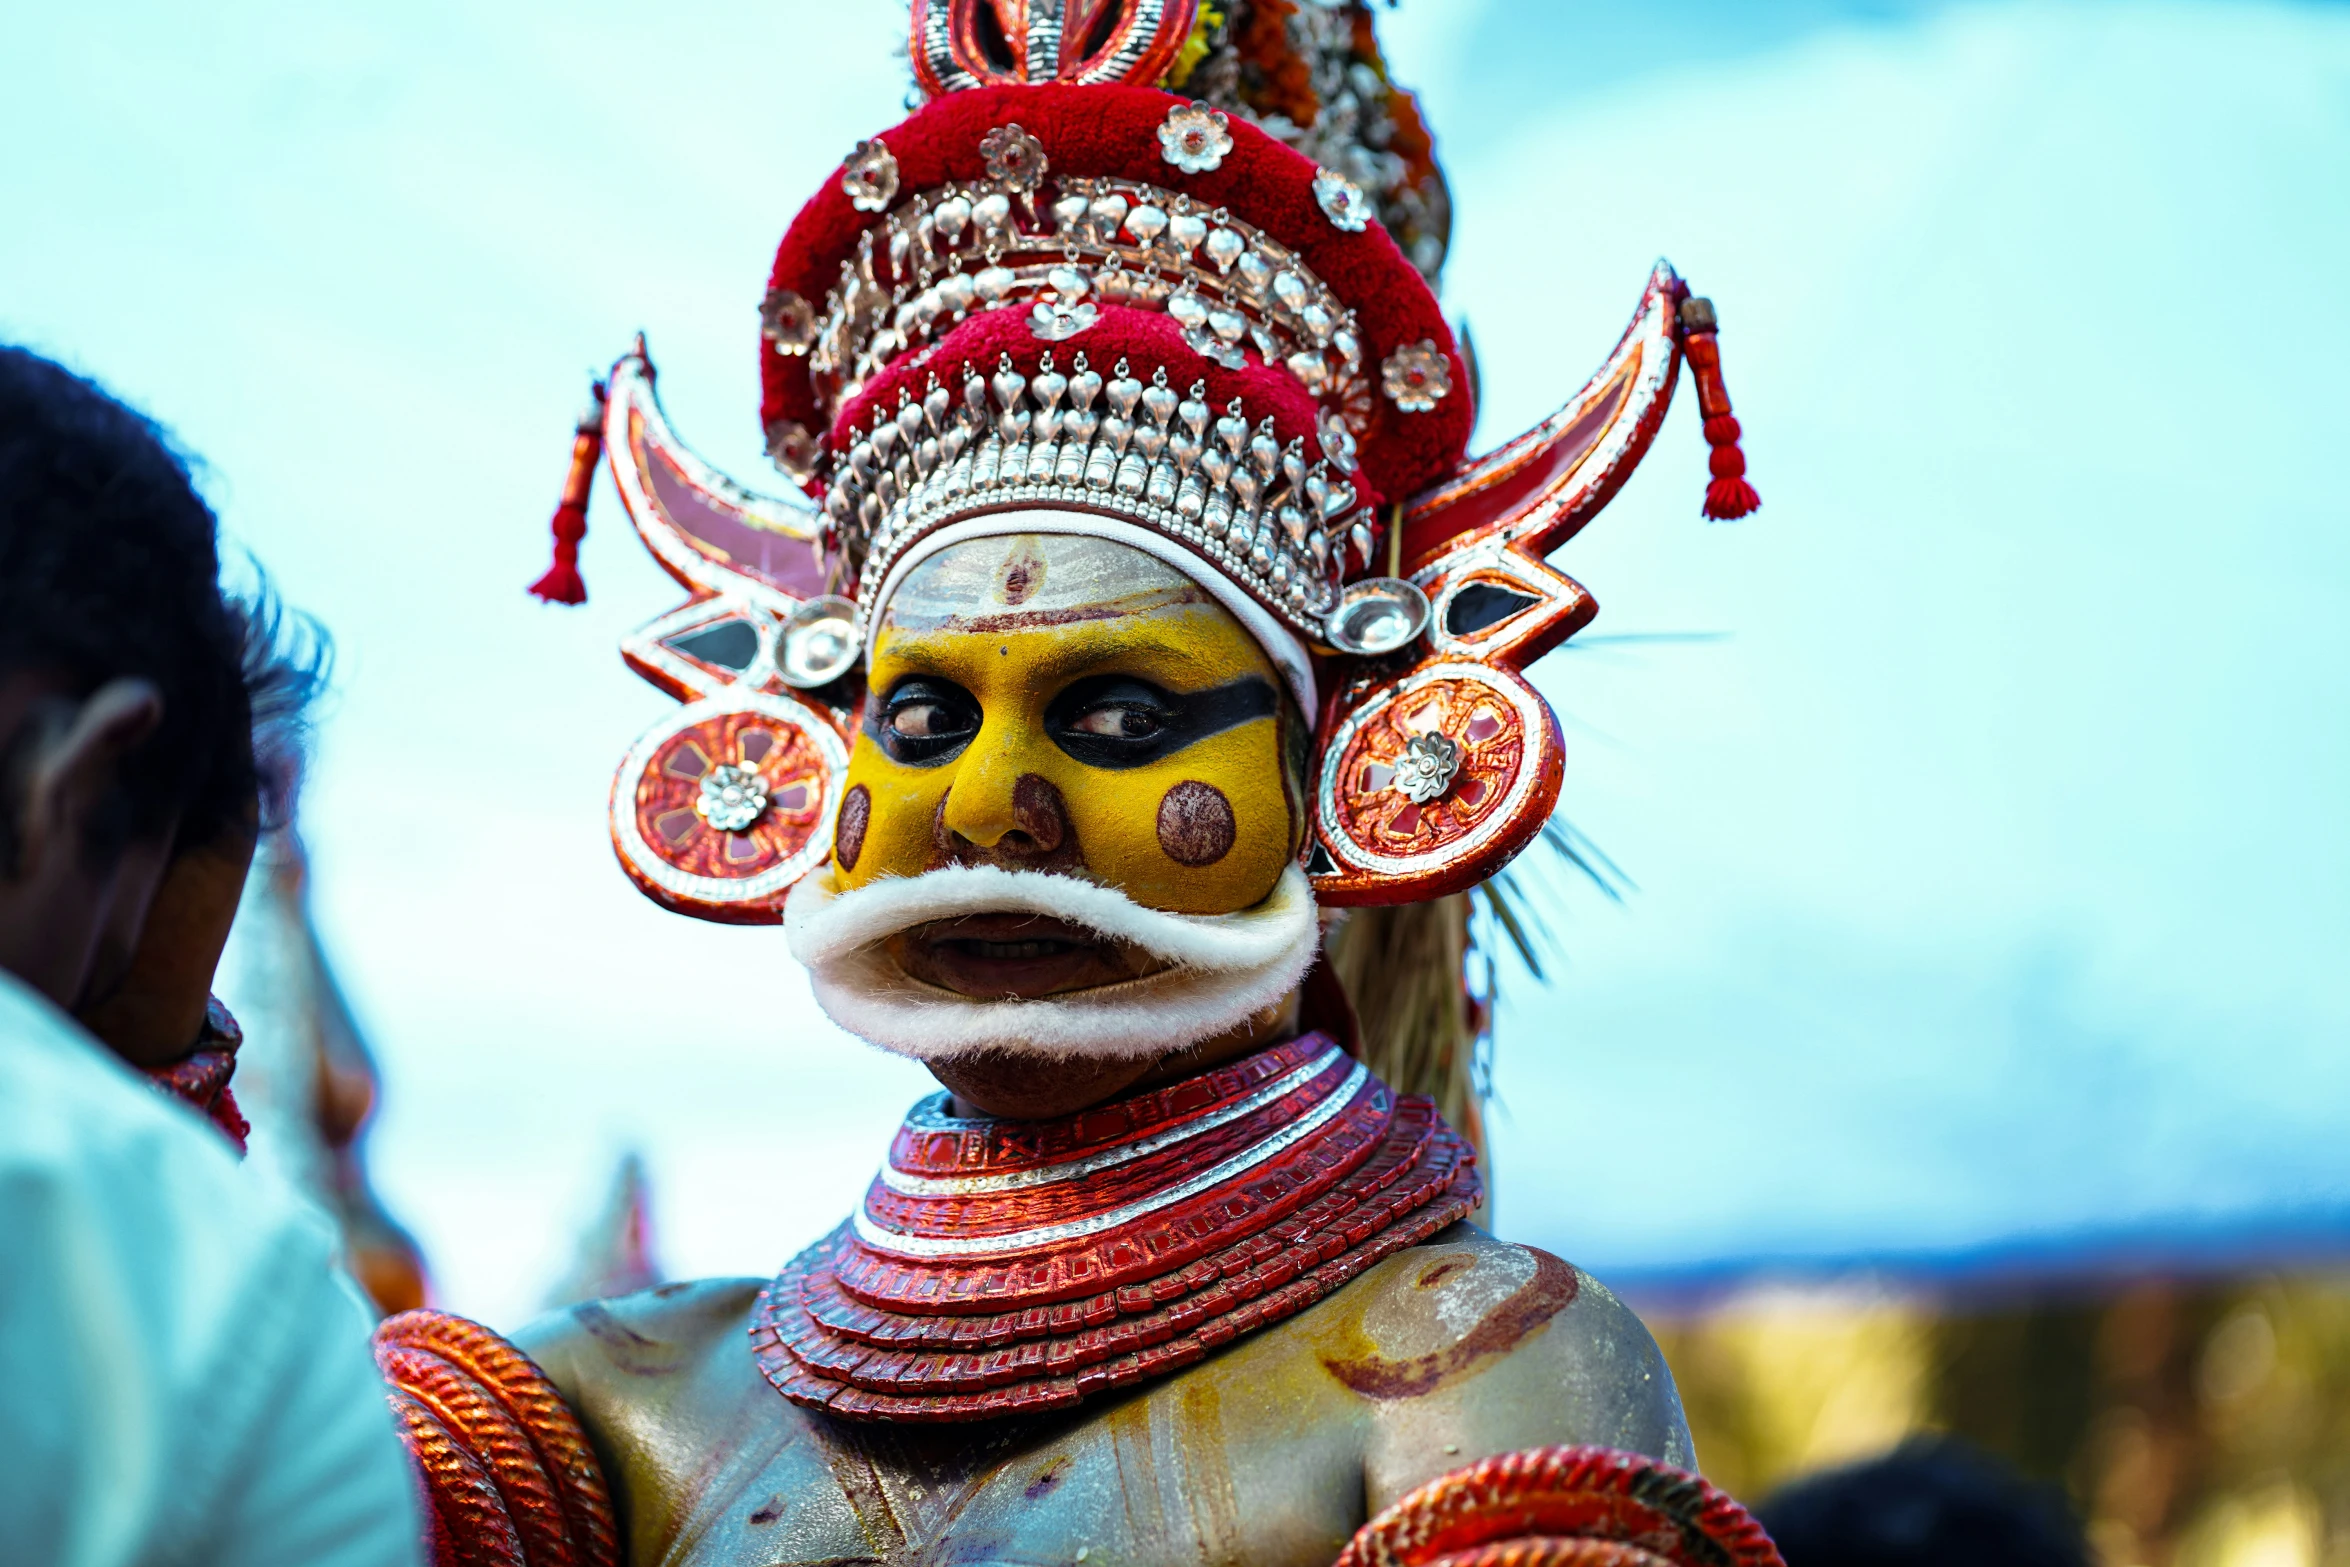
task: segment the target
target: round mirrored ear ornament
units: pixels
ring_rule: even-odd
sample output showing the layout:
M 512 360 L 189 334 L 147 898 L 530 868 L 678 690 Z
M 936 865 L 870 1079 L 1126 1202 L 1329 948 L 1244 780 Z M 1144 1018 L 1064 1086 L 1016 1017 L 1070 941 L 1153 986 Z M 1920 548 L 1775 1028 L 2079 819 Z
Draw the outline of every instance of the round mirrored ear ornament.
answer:
M 664 906 L 705 919 L 736 923 L 777 923 L 789 888 L 828 858 L 849 746 L 837 729 L 815 706 L 794 696 L 752 690 L 738 684 L 686 705 L 642 736 L 621 763 L 610 798 L 610 836 L 624 868 L 641 890 Z
M 862 652 L 854 604 L 845 597 L 831 595 L 810 599 L 797 606 L 786 619 L 779 639 L 777 663 L 780 678 L 797 689 L 813 689 L 829 684 L 855 666 Z
M 1378 656 L 1398 651 L 1420 636 L 1428 626 L 1432 612 L 1426 593 L 1410 582 L 1396 578 L 1370 578 L 1347 585 L 1341 592 L 1338 604 L 1324 622 L 1327 645 L 1340 652 L 1364 656 Z

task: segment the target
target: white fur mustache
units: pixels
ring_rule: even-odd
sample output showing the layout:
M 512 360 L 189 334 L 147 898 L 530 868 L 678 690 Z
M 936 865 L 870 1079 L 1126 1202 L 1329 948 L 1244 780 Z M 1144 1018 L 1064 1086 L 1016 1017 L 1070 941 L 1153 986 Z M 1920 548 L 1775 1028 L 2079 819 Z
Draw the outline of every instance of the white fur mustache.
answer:
M 1134 1059 L 1178 1050 L 1227 1032 L 1284 998 L 1301 982 L 1318 949 L 1315 903 L 1302 870 L 1292 864 L 1263 903 L 1227 915 L 1183 915 L 1144 908 L 1118 890 L 1059 875 L 983 866 L 947 867 L 908 878 L 885 878 L 846 892 L 836 891 L 829 866 L 800 883 L 787 902 L 785 926 L 790 951 L 810 970 L 817 1001 L 839 1026 L 883 1049 L 925 1060 L 994 1051 L 1063 1058 Z M 883 949 L 888 938 L 926 924 L 969 915 L 1021 913 L 1054 917 L 1147 951 L 1170 967 L 1137 979 L 1035 1000 L 977 1000 L 914 980 Z

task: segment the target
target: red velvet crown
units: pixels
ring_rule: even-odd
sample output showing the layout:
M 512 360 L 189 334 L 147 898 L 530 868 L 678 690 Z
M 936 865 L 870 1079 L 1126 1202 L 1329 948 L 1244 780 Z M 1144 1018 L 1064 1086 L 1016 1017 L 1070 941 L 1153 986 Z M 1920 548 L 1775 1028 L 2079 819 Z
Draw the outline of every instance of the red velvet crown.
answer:
M 1242 119 L 1224 121 L 1231 147 L 1212 170 L 1187 174 L 1168 162 L 1158 134 L 1183 99 L 1145 87 L 1051 85 L 996 87 L 949 94 L 874 139 L 895 161 L 896 194 L 990 179 L 982 142 L 997 128 L 1013 124 L 1040 142 L 1047 164 L 1039 206 L 1060 181 L 1073 177 L 1117 179 L 1179 191 L 1204 212 L 1221 208 L 1287 247 L 1357 315 L 1365 370 L 1375 382 L 1379 366 L 1398 348 L 1427 340 L 1444 356 L 1451 392 L 1425 412 L 1408 413 L 1381 395 L 1357 435 L 1364 469 L 1379 494 L 1404 496 L 1437 481 L 1458 464 L 1474 421 L 1466 366 L 1427 282 L 1374 220 L 1353 233 L 1337 227 L 1316 196 L 1317 166 Z M 882 213 L 859 210 L 845 187 L 849 163 L 803 207 L 782 241 L 770 277 L 771 293 L 788 292 L 812 303 L 825 297 Z M 808 357 L 779 355 L 762 342 L 762 417 L 770 427 L 787 420 L 830 435 L 836 452 L 849 420 L 872 405 L 869 398 L 827 409 L 810 382 Z M 935 351 L 893 367 L 885 390 L 953 361 Z M 1080 333 L 1066 341 L 1102 364 L 1115 357 Z

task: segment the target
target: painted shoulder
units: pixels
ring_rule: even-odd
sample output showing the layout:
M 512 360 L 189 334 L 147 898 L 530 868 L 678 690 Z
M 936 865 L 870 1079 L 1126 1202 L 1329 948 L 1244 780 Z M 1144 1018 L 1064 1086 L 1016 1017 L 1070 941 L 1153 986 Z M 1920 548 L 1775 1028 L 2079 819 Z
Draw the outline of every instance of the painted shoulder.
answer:
M 514 1342 L 542 1366 L 560 1389 L 585 1393 L 614 1378 L 625 1377 L 633 1384 L 675 1376 L 689 1369 L 730 1333 L 747 1334 L 747 1316 L 765 1279 L 710 1279 L 661 1285 L 633 1295 L 586 1302 L 541 1317 L 517 1332 Z
M 1327 1370 L 1375 1411 L 1366 1467 L 1374 1508 L 1436 1476 L 1489 1455 L 1556 1444 L 1600 1445 L 1695 1469 L 1694 1453 L 1671 1374 L 1653 1338 L 1634 1313 L 1594 1278 L 1546 1251 L 1500 1241 L 1464 1223 L 1379 1265 L 1342 1296 L 1354 1307 L 1334 1321 L 1321 1349 Z
M 751 1415 L 753 1426 L 789 1426 L 795 1414 L 759 1377 L 748 1344 L 748 1319 L 764 1279 L 717 1279 L 663 1285 L 634 1295 L 583 1303 L 538 1319 L 516 1335 L 515 1343 L 541 1367 L 582 1423 L 603 1464 L 626 1533 L 626 1561 L 661 1560 L 685 1521 L 679 1510 L 694 1494 L 694 1478 L 725 1433 Z

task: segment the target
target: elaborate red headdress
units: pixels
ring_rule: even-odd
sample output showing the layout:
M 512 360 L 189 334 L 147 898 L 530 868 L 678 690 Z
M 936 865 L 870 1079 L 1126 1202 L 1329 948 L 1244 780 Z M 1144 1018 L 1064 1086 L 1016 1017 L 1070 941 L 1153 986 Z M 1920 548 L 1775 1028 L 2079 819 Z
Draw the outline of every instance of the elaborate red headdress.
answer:
M 770 455 L 807 495 L 755 496 L 689 453 L 662 418 L 644 345 L 620 360 L 581 429 L 542 597 L 579 602 L 576 550 L 600 450 L 640 535 L 693 599 L 623 641 L 630 665 L 687 704 L 629 752 L 612 792 L 614 844 L 639 887 L 673 909 L 730 922 L 778 920 L 786 892 L 826 857 L 857 709 L 864 627 L 924 540 L 991 513 L 1052 508 L 1216 574 L 1310 651 L 1320 703 L 1309 875 L 1324 904 L 1395 903 L 1443 895 L 1490 877 L 1537 834 L 1560 790 L 1561 744 L 1554 716 L 1520 671 L 1593 617 L 1594 600 L 1545 559 L 1607 503 L 1648 449 L 1688 357 L 1715 452 L 1706 515 L 1735 518 L 1755 507 L 1718 368 L 1712 308 L 1660 262 L 1615 351 L 1554 417 L 1484 457 L 1467 456 L 1475 382 L 1427 281 L 1443 256 L 1446 200 L 1409 97 L 1387 84 L 1363 16 L 1262 0 L 1236 28 L 1198 0 L 913 0 L 913 63 L 927 104 L 853 153 L 788 228 L 761 308 L 763 413 Z M 1289 50 L 1266 55 L 1266 18 Z

